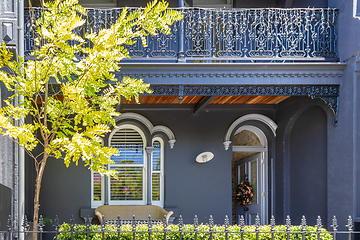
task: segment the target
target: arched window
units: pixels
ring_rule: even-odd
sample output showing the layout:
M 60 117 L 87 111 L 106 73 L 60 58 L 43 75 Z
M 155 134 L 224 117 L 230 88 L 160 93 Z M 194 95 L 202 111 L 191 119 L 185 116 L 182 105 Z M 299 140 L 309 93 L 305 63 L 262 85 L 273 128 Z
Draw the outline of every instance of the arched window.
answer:
M 125 124 L 117 128 L 110 134 L 109 141 L 110 146 L 118 149 L 119 153 L 110 158 L 115 162 L 109 165 L 108 169 L 116 171 L 117 178 L 110 176 L 104 185 L 105 178 L 96 173 L 92 173 L 92 207 L 96 207 L 105 203 L 105 193 L 107 194 L 108 204 L 131 205 L 143 205 L 147 203 L 148 191 L 151 191 L 152 204 L 156 205 L 163 206 L 163 190 L 164 186 L 163 173 L 163 142 L 161 138 L 153 138 L 152 143 L 154 149 L 151 154 L 147 155 L 145 148 L 147 145 L 147 141 L 145 135 L 140 128 L 130 124 Z M 147 180 L 147 171 L 150 171 L 151 178 Z M 148 155 L 152 159 L 148 160 Z M 146 188 L 151 185 L 150 189 Z M 146 184 L 150 181 L 150 185 Z
M 118 154 L 112 156 L 111 159 L 115 162 L 109 166 L 109 169 L 116 171 L 117 179 L 111 176 L 109 183 L 110 204 L 145 204 L 146 202 L 145 195 L 146 197 L 146 180 L 145 182 L 147 168 L 146 163 L 146 155 L 144 147 L 146 146 L 146 141 L 142 132 L 133 126 L 129 125 L 124 128 L 118 129 L 110 138 L 110 146 L 118 149 Z

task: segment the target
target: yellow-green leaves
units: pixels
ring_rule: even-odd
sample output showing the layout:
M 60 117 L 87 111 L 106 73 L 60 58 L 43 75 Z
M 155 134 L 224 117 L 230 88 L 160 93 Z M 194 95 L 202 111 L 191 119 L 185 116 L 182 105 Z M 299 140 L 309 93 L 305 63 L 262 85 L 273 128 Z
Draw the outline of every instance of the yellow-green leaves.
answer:
M 153 1 L 144 8 L 133 10 L 124 9 L 121 14 L 111 26 L 96 31 L 91 29 L 85 36 L 80 35 L 86 20 L 86 10 L 78 4 L 78 0 L 56 0 L 46 2 L 40 17 L 31 21 L 34 37 L 34 50 L 26 63 L 21 59 L 14 61 L 12 54 L 3 43 L 0 48 L 0 80 L 12 94 L 0 110 L 0 121 L 1 133 L 11 138 L 25 148 L 30 151 L 40 144 L 43 149 L 43 153 L 39 158 L 32 156 L 38 164 L 48 157 L 62 158 L 67 166 L 74 161 L 76 165 L 80 159 L 93 170 L 102 174 L 111 174 L 106 167 L 110 161 L 110 155 L 117 153 L 115 149 L 103 146 L 102 139 L 110 130 L 109 126 L 115 125 L 114 116 L 120 115 L 116 110 L 116 105 L 120 103 L 121 98 L 134 99 L 138 102 L 139 94 L 144 93 L 150 93 L 149 84 L 143 83 L 142 79 L 132 79 L 128 77 L 117 79 L 115 73 L 120 70 L 119 63 L 122 59 L 130 57 L 126 45 L 131 45 L 140 40 L 146 45 L 146 36 L 150 34 L 170 33 L 170 25 L 182 18 L 181 12 L 173 10 L 167 10 L 168 4 L 163 1 Z M 18 104 L 14 104 L 15 99 Z
M 12 119 L 7 116 L 6 111 L 2 110 L 0 110 L 0 124 L 1 134 L 2 134 L 16 140 L 20 146 L 21 146 L 30 151 L 34 149 L 38 142 L 34 134 L 35 131 L 37 127 L 31 124 L 24 124 L 20 126 L 16 126 L 13 122 Z
M 107 164 L 112 163 L 110 156 L 117 153 L 117 150 L 113 148 L 103 146 L 102 141 L 102 137 L 111 130 L 107 125 L 100 124 L 86 128 L 83 132 L 75 133 L 71 138 L 65 137 L 60 137 L 53 140 L 50 145 L 49 149 L 55 153 L 55 157 L 59 158 L 62 156 L 61 152 L 65 153 L 64 154 L 64 164 L 68 167 L 72 161 L 77 165 L 80 159 L 93 170 L 102 174 L 110 174 L 112 173 L 107 171 L 106 166 Z

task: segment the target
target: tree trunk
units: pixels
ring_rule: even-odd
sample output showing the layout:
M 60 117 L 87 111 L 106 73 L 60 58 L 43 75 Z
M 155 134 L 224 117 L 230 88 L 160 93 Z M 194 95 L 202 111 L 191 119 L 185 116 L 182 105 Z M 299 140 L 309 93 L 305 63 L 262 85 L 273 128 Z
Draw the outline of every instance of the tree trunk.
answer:
M 48 158 L 48 154 L 45 150 L 44 152 L 44 156 L 41 162 L 39 170 L 37 173 L 35 189 L 34 201 L 33 218 L 33 240 L 37 240 L 37 238 L 38 232 L 37 234 L 38 229 L 39 211 L 40 204 L 39 202 L 41 183 L 45 167 Z

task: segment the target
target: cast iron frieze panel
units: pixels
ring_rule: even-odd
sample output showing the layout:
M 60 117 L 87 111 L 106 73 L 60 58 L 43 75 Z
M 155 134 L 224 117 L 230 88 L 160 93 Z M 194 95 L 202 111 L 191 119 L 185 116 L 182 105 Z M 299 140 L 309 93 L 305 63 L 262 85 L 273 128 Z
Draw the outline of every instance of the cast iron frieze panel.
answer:
M 279 85 L 273 86 L 269 85 L 247 86 L 237 86 L 229 85 L 225 86 L 215 85 L 152 85 L 149 87 L 153 90 L 153 94 L 143 94 L 146 95 L 173 96 L 179 96 L 179 101 L 181 101 L 184 96 L 307 96 L 313 98 L 319 98 L 329 105 L 335 116 L 334 123 L 337 124 L 338 118 L 339 85 Z

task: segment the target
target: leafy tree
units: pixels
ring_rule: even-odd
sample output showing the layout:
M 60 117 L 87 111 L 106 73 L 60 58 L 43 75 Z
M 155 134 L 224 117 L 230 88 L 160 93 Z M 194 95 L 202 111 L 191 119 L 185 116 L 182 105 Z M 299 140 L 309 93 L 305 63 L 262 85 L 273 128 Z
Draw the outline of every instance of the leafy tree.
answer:
M 170 25 L 182 18 L 182 14 L 174 10 L 168 10 L 167 2 L 154 0 L 145 7 L 131 12 L 125 8 L 115 23 L 109 28 L 87 34 L 83 37 L 78 35 L 75 30 L 85 24 L 86 10 L 78 4 L 78 0 L 56 0 L 47 2 L 43 0 L 41 17 L 35 20 L 34 9 L 30 8 L 32 18 L 35 49 L 32 54 L 32 59 L 25 62 L 21 58 L 14 62 L 12 54 L 3 44 L 0 48 L 0 79 L 11 94 L 0 110 L 0 132 L 20 145 L 35 162 L 36 180 L 34 203 L 33 230 L 37 230 L 39 210 L 39 199 L 42 177 L 49 157 L 63 160 L 67 167 L 72 161 L 77 165 L 79 160 L 84 162 L 86 166 L 98 173 L 112 175 L 105 167 L 111 162 L 110 155 L 117 153 L 116 149 L 103 146 L 101 138 L 110 131 L 110 125 L 115 126 L 114 116 L 120 115 L 115 108 L 122 96 L 128 99 L 134 97 L 137 101 L 139 93 L 150 92 L 149 85 L 138 79 L 123 78 L 121 82 L 116 79 L 114 72 L 119 71 L 119 61 L 130 56 L 124 46 L 134 44 L 139 38 L 145 46 L 147 34 L 156 35 L 159 31 L 165 34 L 170 34 Z M 33 151 L 34 147 L 40 147 L 44 150 L 38 155 L 34 155 Z

